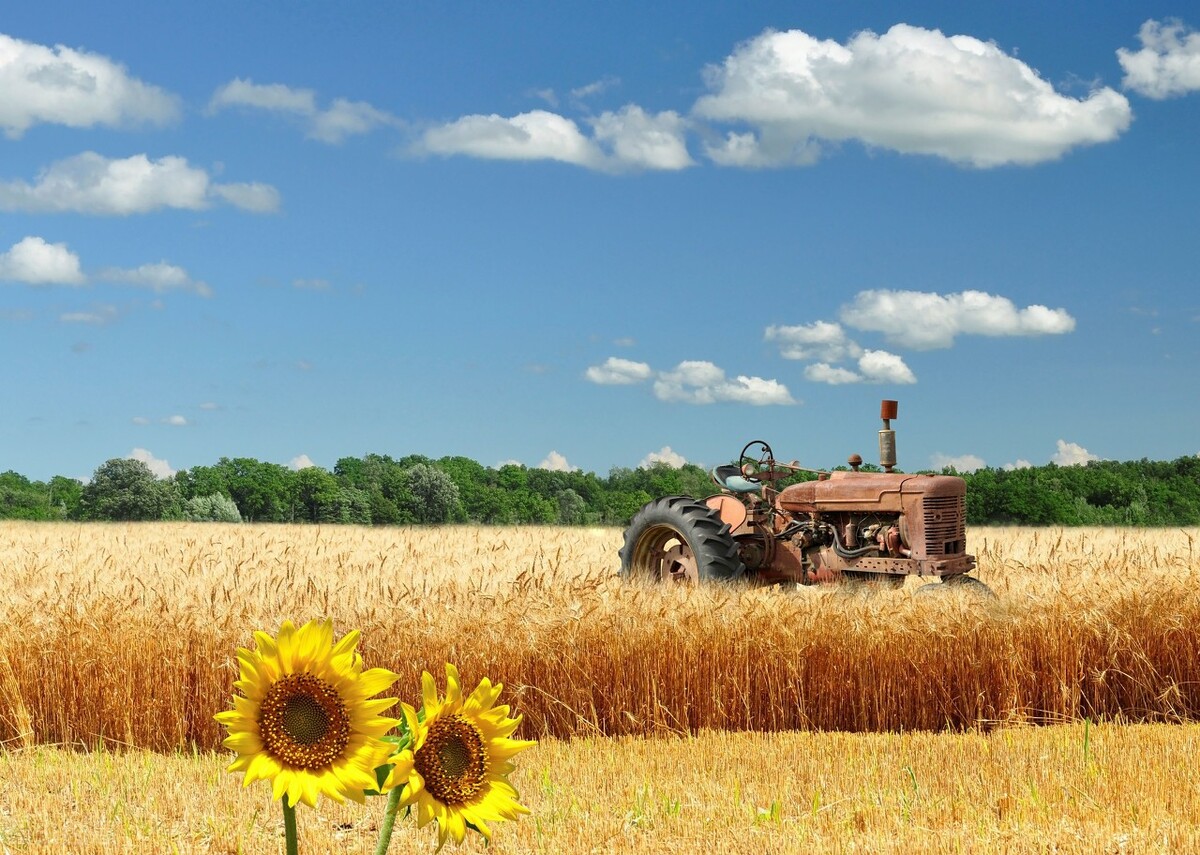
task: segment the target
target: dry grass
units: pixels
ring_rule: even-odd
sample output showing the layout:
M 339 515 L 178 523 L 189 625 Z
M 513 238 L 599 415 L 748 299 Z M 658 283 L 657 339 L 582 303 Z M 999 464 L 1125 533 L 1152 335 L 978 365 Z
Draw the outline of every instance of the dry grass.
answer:
M 1200 580 L 1195 531 L 981 529 L 969 533 L 985 579 L 1000 595 L 992 605 L 960 597 L 912 598 L 911 588 L 858 598 L 831 591 L 707 587 L 688 591 L 631 586 L 613 578 L 621 533 L 615 529 L 493 528 L 381 529 L 192 524 L 94 525 L 6 523 L 0 534 L 0 741 L 10 745 L 112 743 L 167 751 L 217 747 L 221 736 L 211 714 L 229 705 L 233 649 L 249 644 L 252 629 L 276 629 L 281 619 L 331 616 L 338 630 L 362 628 L 365 660 L 402 673 L 397 692 L 415 701 L 420 671 L 455 661 L 469 683 L 487 674 L 508 684 L 506 696 L 527 717 L 523 732 L 532 736 L 692 733 L 702 730 L 936 730 L 1080 720 L 1178 721 L 1200 719 Z
M 1200 743 L 1200 727 L 1192 725 L 1072 725 L 955 734 L 703 733 L 695 737 L 547 740 L 524 754 L 513 778 L 533 816 L 497 827 L 491 853 L 619 853 L 653 855 L 709 851 L 742 855 L 821 855 L 837 853 L 1058 853 L 1074 855 L 1200 852 L 1200 796 L 1193 766 Z M 164 755 L 140 751 L 77 753 L 41 746 L 0 755 L 0 851 L 17 855 L 149 853 L 215 853 L 271 855 L 282 851 L 281 814 L 263 783 L 244 790 L 222 770 L 228 759 L 211 753 Z M 301 852 L 373 853 L 382 804 L 342 807 L 323 800 L 317 811 L 299 810 Z M 392 851 L 432 851 L 435 835 L 408 822 L 398 823 Z M 473 839 L 463 849 L 482 853 L 482 842 Z

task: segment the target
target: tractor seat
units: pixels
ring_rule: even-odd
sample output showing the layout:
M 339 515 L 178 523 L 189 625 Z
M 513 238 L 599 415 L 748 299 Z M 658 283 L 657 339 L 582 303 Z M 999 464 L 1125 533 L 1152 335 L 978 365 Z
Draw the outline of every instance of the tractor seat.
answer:
M 735 493 L 751 493 L 760 491 L 762 485 L 743 476 L 738 465 L 728 464 L 715 467 L 710 474 L 718 485 Z

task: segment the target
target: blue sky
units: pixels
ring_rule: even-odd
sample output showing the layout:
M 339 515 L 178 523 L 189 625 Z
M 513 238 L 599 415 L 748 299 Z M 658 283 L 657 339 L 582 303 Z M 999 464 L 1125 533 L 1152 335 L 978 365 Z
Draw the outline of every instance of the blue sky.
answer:
M 340 456 L 421 453 L 595 471 L 659 460 L 716 465 L 758 437 L 808 466 L 835 466 L 853 451 L 874 460 L 880 398 L 899 399 L 898 446 L 901 468 L 1001 466 L 1175 457 L 1200 452 L 1200 241 L 1196 241 L 1200 146 L 1200 12 L 1184 3 L 878 3 L 565 3 L 45 3 L 9 4 L 0 22 L 0 354 L 6 366 L 0 420 L 0 471 L 85 477 L 109 457 L 140 456 L 161 474 L 234 456 L 331 468 Z

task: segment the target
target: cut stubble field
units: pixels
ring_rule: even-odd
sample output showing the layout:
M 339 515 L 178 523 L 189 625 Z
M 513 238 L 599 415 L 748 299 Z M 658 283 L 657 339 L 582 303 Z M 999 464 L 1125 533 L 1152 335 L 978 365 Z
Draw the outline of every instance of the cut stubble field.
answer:
M 419 700 L 419 673 L 454 662 L 470 686 L 484 675 L 505 683 L 503 699 L 526 717 L 518 736 L 539 739 L 511 777 L 534 816 L 496 830 L 495 852 L 670 852 L 704 848 L 730 852 L 1153 852 L 1200 850 L 1193 766 L 1200 714 L 1200 580 L 1196 530 L 974 529 L 967 534 L 995 603 L 956 594 L 913 598 L 914 587 L 868 593 L 722 586 L 678 590 L 631 585 L 614 578 L 621 533 L 617 529 L 455 527 L 420 529 L 192 524 L 89 525 L 3 523 L 0 534 L 0 852 L 276 852 L 281 844 L 267 787 L 239 789 L 212 714 L 229 707 L 237 647 L 249 646 L 254 629 L 277 630 L 281 621 L 330 617 L 339 633 L 359 628 L 365 662 L 400 673 L 394 692 L 410 703 Z M 302 830 L 306 851 L 371 852 L 380 811 L 323 804 Z M 430 836 L 408 828 L 393 846 L 428 845 Z

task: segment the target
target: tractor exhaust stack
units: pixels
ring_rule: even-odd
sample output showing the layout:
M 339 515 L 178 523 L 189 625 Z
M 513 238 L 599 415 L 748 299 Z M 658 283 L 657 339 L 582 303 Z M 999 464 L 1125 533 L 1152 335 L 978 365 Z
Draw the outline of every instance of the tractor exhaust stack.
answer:
M 894 400 L 882 400 L 881 405 L 881 416 L 883 423 L 883 429 L 879 431 L 880 463 L 885 472 L 891 473 L 897 462 L 896 455 L 895 431 L 891 429 L 890 421 L 897 418 L 898 410 L 898 402 Z

